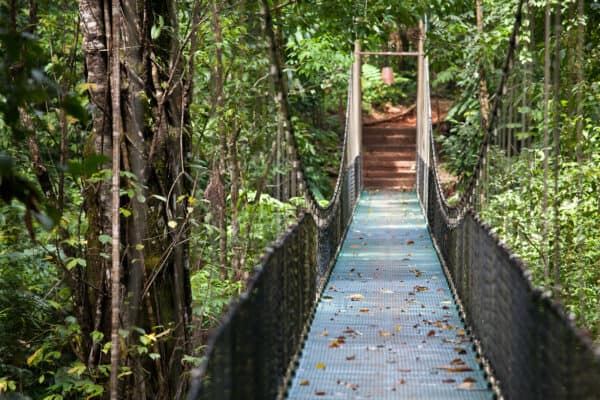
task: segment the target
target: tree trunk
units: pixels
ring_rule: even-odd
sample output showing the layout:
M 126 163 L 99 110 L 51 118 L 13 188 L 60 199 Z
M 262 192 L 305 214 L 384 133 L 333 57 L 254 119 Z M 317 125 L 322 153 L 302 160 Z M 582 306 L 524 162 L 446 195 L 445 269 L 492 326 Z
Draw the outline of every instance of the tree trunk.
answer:
M 121 354 L 119 333 L 120 325 L 120 294 L 121 290 L 120 279 L 121 275 L 120 256 L 120 217 L 119 213 L 120 197 L 120 141 L 122 126 L 121 113 L 116 111 L 121 109 L 121 102 L 120 53 L 121 11 L 119 2 L 113 0 L 111 11 L 111 19 L 110 28 L 107 28 L 107 37 L 109 45 L 110 73 L 110 84 L 112 117 L 112 174 L 111 221 L 112 247 L 110 279 L 111 291 L 111 349 L 110 362 L 111 366 L 110 379 L 110 400 L 119 400 L 119 384 L 118 379 L 120 354 Z
M 584 0 L 578 0 L 577 5 L 577 34 L 576 57 L 576 70 L 577 88 L 576 101 L 577 105 L 576 146 L 576 159 L 581 172 L 584 163 L 583 150 L 583 124 L 584 70 L 583 68 L 584 58 L 585 22 L 585 7 Z M 580 175 L 578 181 L 578 198 L 582 200 L 583 190 L 583 180 Z M 579 310 L 584 310 L 584 300 L 583 291 L 579 289 Z M 583 266 L 579 264 L 578 272 L 579 282 L 583 283 Z M 579 251 L 581 244 L 577 240 L 576 249 Z M 578 236 L 579 232 L 576 232 L 576 237 Z M 582 229 L 579 226 L 576 230 Z M 581 322 L 584 317 L 580 317 Z
M 490 108 L 489 99 L 489 94 L 487 86 L 486 72 L 484 66 L 484 58 L 481 53 L 478 62 L 479 82 L 478 86 L 479 88 L 479 98 L 481 117 L 481 128 L 482 132 L 487 132 L 488 126 Z M 482 41 L 484 32 L 483 21 L 483 7 L 482 0 L 475 0 L 476 12 L 476 25 L 480 44 Z
M 124 0 L 112 4 L 123 13 L 122 23 L 115 27 L 114 37 L 118 36 L 122 39 L 119 83 L 112 84 L 118 91 L 109 97 L 108 87 L 109 53 L 107 47 L 111 17 L 109 3 L 98 0 L 80 0 L 80 8 L 86 69 L 90 99 L 95 109 L 88 153 L 109 155 L 122 149 L 120 160 L 124 169 L 130 173 L 123 182 L 132 196 L 121 196 L 122 207 L 132 214 L 128 217 L 120 216 L 123 276 L 120 280 L 124 306 L 120 313 L 122 326 L 130 334 L 123 340 L 126 346 L 138 345 L 140 333 L 134 327 L 161 339 L 151 341 L 147 352 L 157 354 L 153 359 L 133 351 L 121 352 L 122 363 L 130 367 L 134 374 L 120 382 L 121 399 L 178 399 L 184 396 L 185 382 L 181 360 L 185 353 L 191 353 L 189 335 L 191 294 L 189 282 L 187 239 L 187 187 L 185 183 L 185 165 L 190 141 L 184 133 L 188 118 L 184 101 L 184 86 L 188 77 L 183 76 L 183 54 L 178 36 L 177 11 L 174 1 L 158 2 Z M 109 253 L 99 239 L 101 234 L 110 235 L 110 198 L 106 182 L 87 185 L 85 206 L 89 224 L 86 281 L 84 288 L 86 304 L 76 306 L 81 312 L 83 338 L 93 330 L 104 332 L 107 338 L 112 322 L 107 319 L 111 295 L 107 288 L 108 263 L 101 255 Z M 116 150 L 111 144 L 109 122 L 113 117 L 122 120 L 125 139 Z M 89 366 L 107 362 L 101 353 L 91 351 Z M 158 25 L 160 16 L 166 28 L 151 35 L 151 27 Z M 119 108 L 109 102 L 110 97 L 124 100 Z
M 220 16 L 220 11 L 217 0 L 211 0 L 212 14 L 212 23 L 215 36 L 215 56 L 216 60 L 214 69 L 215 91 L 217 125 L 219 141 L 216 168 L 218 168 L 218 184 L 221 190 L 218 191 L 218 207 L 212 207 L 218 210 L 218 214 L 213 216 L 217 219 L 217 226 L 219 230 L 219 262 L 222 280 L 227 277 L 228 260 L 227 253 L 227 226 L 226 203 L 226 193 L 224 189 L 225 174 L 227 163 L 227 136 L 223 112 L 224 110 L 224 82 L 222 56 L 222 47 L 223 43 Z
M 550 46 L 551 26 L 551 1 L 547 0 L 545 11 L 545 26 L 544 65 L 544 89 L 543 93 L 544 109 L 544 124 L 543 147 L 544 158 L 543 161 L 543 180 L 542 207 L 541 214 L 542 220 L 542 240 L 540 245 L 544 266 L 544 286 L 548 285 L 550 278 L 550 272 L 548 248 L 547 242 L 548 236 L 548 197 L 549 153 L 549 106 L 551 86 L 550 63 L 551 50 Z
M 553 209 L 554 222 L 553 243 L 553 285 L 555 296 L 560 297 L 560 222 L 559 205 L 560 201 L 559 192 L 559 180 L 561 148 L 560 125 L 560 95 L 561 49 L 560 43 L 561 35 L 561 6 L 557 5 L 555 13 L 555 43 L 554 66 L 553 70 L 554 76 L 554 108 L 553 145 L 554 153 L 553 174 L 554 186 Z

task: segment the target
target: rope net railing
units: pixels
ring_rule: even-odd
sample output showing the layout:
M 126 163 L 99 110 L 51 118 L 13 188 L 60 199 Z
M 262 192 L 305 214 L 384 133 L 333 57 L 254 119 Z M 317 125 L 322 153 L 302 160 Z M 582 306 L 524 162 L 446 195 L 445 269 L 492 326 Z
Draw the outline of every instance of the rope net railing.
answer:
M 488 367 L 503 397 L 511 399 L 597 399 L 600 393 L 600 354 L 591 341 L 575 324 L 562 305 L 551 298 L 550 293 L 532 283 L 530 270 L 499 238 L 481 218 L 479 212 L 493 191 L 489 188 L 492 177 L 488 175 L 494 160 L 489 156 L 500 147 L 516 149 L 527 145 L 517 140 L 517 120 L 521 117 L 511 105 L 518 103 L 509 96 L 521 92 L 510 87 L 519 71 L 514 68 L 513 61 L 517 49 L 516 39 L 521 26 L 521 2 L 520 2 L 500 84 L 496 95 L 488 131 L 482 141 L 478 164 L 460 200 L 453 207 L 446 201 L 438 173 L 438 163 L 434 143 L 429 88 L 429 69 L 427 56 L 420 57 L 419 68 L 417 156 L 417 192 L 426 215 L 434 242 L 465 316 L 475 338 L 475 343 L 482 351 L 484 364 Z
M 326 207 L 320 204 L 311 189 L 294 134 L 273 34 L 272 22 L 268 13 L 268 8 L 264 8 L 265 34 L 268 40 L 271 62 L 271 77 L 279 113 L 279 120 L 284 129 L 286 146 L 297 192 L 304 195 L 306 213 L 301 216 L 266 253 L 249 281 L 245 293 L 232 305 L 216 331 L 210 336 L 204 362 L 199 368 L 193 371 L 188 400 L 207 399 L 275 399 L 283 396 L 296 360 L 319 294 L 326 281 L 348 227 L 362 186 L 360 154 L 349 150 L 348 140 L 351 130 L 359 129 L 353 121 L 351 104 L 354 73 L 350 73 L 346 119 L 339 171 L 334 192 Z

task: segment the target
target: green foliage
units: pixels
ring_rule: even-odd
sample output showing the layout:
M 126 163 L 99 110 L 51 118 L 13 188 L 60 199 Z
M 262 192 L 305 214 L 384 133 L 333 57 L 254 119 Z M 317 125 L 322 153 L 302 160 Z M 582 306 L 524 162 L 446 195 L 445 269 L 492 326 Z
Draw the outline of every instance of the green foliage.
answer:
M 600 190 L 600 157 L 597 152 L 581 167 L 576 163 L 563 160 L 559 181 L 559 192 L 553 195 L 553 201 L 558 201 L 560 213 L 560 237 L 555 237 L 553 233 L 553 217 L 551 211 L 544 216 L 541 209 L 543 180 L 542 155 L 539 149 L 532 151 L 531 158 L 513 160 L 511 174 L 504 173 L 503 164 L 495 163 L 496 168 L 489 173 L 494 177 L 492 192 L 498 193 L 490 198 L 489 204 L 482 212 L 483 218 L 491 224 L 497 232 L 520 257 L 525 260 L 533 273 L 534 282 L 539 285 L 553 286 L 553 281 L 545 282 L 544 277 L 545 259 L 549 258 L 550 250 L 559 240 L 560 250 L 560 282 L 562 290 L 559 296 L 566 306 L 567 310 L 576 316 L 581 325 L 591 330 L 597 335 L 598 317 L 598 299 L 600 295 L 600 270 L 598 263 L 600 259 L 600 217 L 598 211 L 598 194 Z M 543 220 L 547 221 L 551 230 L 547 241 L 541 236 Z M 581 196 L 578 187 L 578 181 L 582 186 Z
M 304 204 L 298 199 L 291 199 L 289 204 L 282 202 L 266 194 L 262 194 L 258 201 L 254 202 L 256 191 L 240 192 L 241 199 L 246 199 L 249 203 L 240 211 L 239 220 L 241 227 L 239 236 L 246 239 L 247 247 L 247 259 L 248 273 L 252 272 L 267 246 L 277 240 L 285 228 L 296 220 L 298 209 Z M 197 255 L 198 259 L 196 263 L 201 264 L 202 268 L 192 274 L 191 281 L 193 300 L 193 311 L 201 319 L 203 328 L 209 328 L 215 325 L 219 317 L 233 298 L 242 292 L 245 287 L 245 282 L 234 279 L 232 275 L 225 279 L 220 278 L 219 268 L 213 259 L 214 255 L 208 246 L 205 251 Z M 214 228 L 207 224 L 194 235 L 198 246 L 206 246 L 211 242 L 211 236 Z M 231 227 L 227 230 L 231 236 Z M 252 231 L 247 231 L 250 226 Z
M 363 92 L 362 101 L 362 109 L 368 111 L 373 107 L 379 107 L 386 103 L 397 104 L 407 98 L 406 84 L 414 80 L 403 76 L 394 71 L 394 84 L 388 85 L 382 82 L 380 68 L 365 62 L 362 66 L 362 88 Z M 414 85 L 411 85 L 410 89 L 414 88 Z

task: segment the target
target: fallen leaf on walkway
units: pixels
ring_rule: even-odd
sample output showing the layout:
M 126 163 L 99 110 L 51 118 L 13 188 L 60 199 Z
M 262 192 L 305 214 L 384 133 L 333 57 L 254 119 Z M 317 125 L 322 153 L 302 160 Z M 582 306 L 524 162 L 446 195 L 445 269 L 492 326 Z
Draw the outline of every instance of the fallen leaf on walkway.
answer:
M 386 331 L 381 330 L 380 332 L 379 330 L 379 335 L 382 337 L 387 337 L 391 336 L 391 333 Z
M 367 308 L 363 308 L 359 310 L 359 312 L 364 313 L 368 313 L 370 310 Z
M 453 373 L 468 372 L 473 371 L 473 369 L 469 367 L 465 366 L 458 366 L 445 365 L 441 366 L 438 366 L 433 368 L 438 369 L 445 370 L 446 372 Z
M 430 337 L 435 336 L 435 331 L 433 330 L 431 330 L 429 331 L 427 336 Z
M 327 330 L 325 328 L 321 334 L 321 336 L 322 336 L 326 337 L 330 335 L 329 334 Z
M 351 361 L 356 359 L 356 355 L 349 355 L 351 356 L 347 356 L 346 359 L 347 361 Z
M 351 248 L 356 249 L 360 248 L 362 246 L 355 244 L 354 244 L 350 246 Z
M 402 330 L 402 327 L 400 325 L 396 325 L 395 328 L 396 331 L 398 332 Z
M 476 379 L 475 379 L 471 377 L 468 377 L 464 379 L 463 382 L 469 382 L 473 383 L 476 382 Z
M 445 379 L 444 378 L 443 383 L 454 383 L 457 381 L 454 379 Z
M 430 289 L 429 288 L 424 286 L 420 286 L 418 285 L 414 287 L 415 291 L 420 292 L 426 291 Z
M 359 301 L 363 299 L 365 297 L 361 294 L 353 294 L 348 297 L 351 301 Z
M 406 243 L 406 245 L 413 245 L 415 242 L 412 240 L 408 240 Z
M 463 382 L 457 386 L 457 389 L 466 390 L 470 390 L 473 388 L 474 384 L 473 382 Z
M 300 382 L 299 385 L 302 386 L 308 386 L 310 382 L 308 380 L 304 380 Z
M 326 394 L 326 392 L 322 391 L 315 391 L 315 395 L 318 396 L 325 396 Z
M 316 365 L 316 369 L 318 369 L 322 370 L 326 369 L 326 368 L 325 364 L 321 363 L 317 363 Z
M 451 364 L 454 365 L 465 365 L 465 361 L 464 361 L 461 359 L 457 358 L 457 359 L 452 360 Z
M 459 354 L 463 355 L 467 354 L 467 353 L 466 349 L 465 349 L 461 347 L 455 347 L 454 350 Z
M 328 346 L 328 347 L 332 348 L 336 348 L 340 346 L 340 344 L 342 344 L 344 343 L 340 341 L 336 339 L 336 340 L 331 341 Z

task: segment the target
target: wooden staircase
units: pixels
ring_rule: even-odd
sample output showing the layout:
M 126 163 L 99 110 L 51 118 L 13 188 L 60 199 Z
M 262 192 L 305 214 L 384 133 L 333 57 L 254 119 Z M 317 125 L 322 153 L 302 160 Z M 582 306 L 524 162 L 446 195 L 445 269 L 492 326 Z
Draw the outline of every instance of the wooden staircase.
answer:
M 371 189 L 411 190 L 415 188 L 416 175 L 416 127 L 409 125 L 396 126 L 381 125 L 377 126 L 363 127 L 363 157 L 364 184 L 366 188 Z

